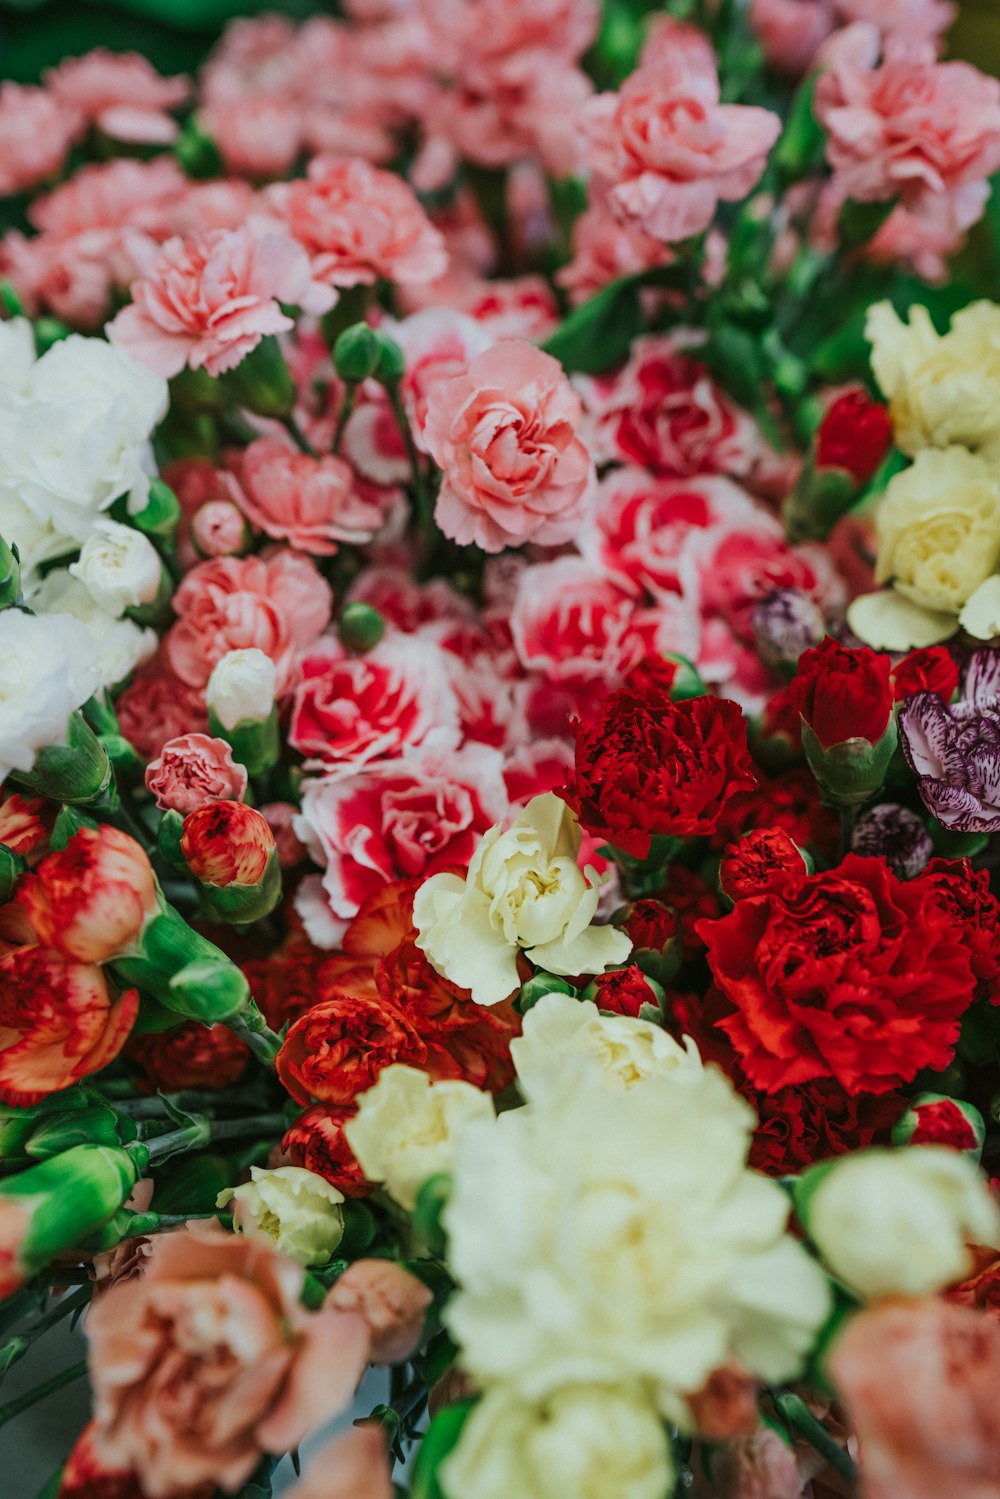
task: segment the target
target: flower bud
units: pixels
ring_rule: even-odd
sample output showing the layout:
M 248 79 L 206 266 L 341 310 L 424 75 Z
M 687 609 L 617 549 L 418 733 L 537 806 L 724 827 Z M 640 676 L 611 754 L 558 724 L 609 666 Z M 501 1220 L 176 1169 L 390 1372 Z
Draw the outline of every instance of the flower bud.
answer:
M 137 1137 L 137 1130 L 133 1121 L 106 1105 L 95 1105 L 76 1109 L 49 1113 L 38 1120 L 24 1146 L 24 1153 L 35 1160 L 47 1160 L 79 1145 L 98 1145 L 116 1147 L 129 1143 Z
M 119 981 L 139 987 L 172 1014 L 211 1025 L 228 1022 L 247 1011 L 250 1004 L 250 985 L 239 968 L 216 946 L 191 928 L 173 907 L 165 905 L 143 930 L 137 950 L 115 961 L 115 973 Z M 171 1022 L 165 1016 L 158 1025 L 144 1024 L 143 1029 L 162 1029 Z
M 263 338 L 242 360 L 235 368 L 229 370 L 220 378 L 239 404 L 260 415 L 281 418 L 291 415 L 295 401 L 295 386 L 277 338 L 272 335 Z
M 918 1146 L 935 1145 L 946 1146 L 979 1160 L 985 1139 L 985 1121 L 973 1104 L 938 1093 L 927 1092 L 916 1095 L 892 1128 L 892 1143 L 897 1146 Z
M 818 645 L 825 633 L 823 616 L 817 605 L 803 591 L 793 588 L 776 590 L 758 603 L 753 611 L 753 626 L 758 652 L 765 664 L 776 670 L 793 670 L 800 657 L 805 651 Z
M 5 609 L 17 603 L 21 596 L 20 567 L 16 549 L 0 536 L 0 609 Z
M 676 977 L 683 960 L 683 947 L 678 916 L 667 904 L 655 899 L 643 899 L 620 908 L 613 916 L 613 924 L 626 932 L 633 944 L 630 961 L 662 986 L 667 986 Z
M 243 922 L 258 919 L 271 911 L 281 898 L 281 875 L 275 838 L 266 820 L 259 811 L 236 801 L 217 801 L 190 814 L 185 820 L 181 841 L 181 852 L 190 871 L 201 883 L 206 901 L 215 915 L 226 921 Z
M 818 783 L 831 801 L 843 806 L 856 806 L 868 801 L 881 789 L 898 741 L 896 722 L 893 718 L 881 739 L 875 745 L 862 738 L 851 738 L 825 750 L 807 725 L 803 727 L 802 742 L 807 761 Z
M 592 1001 L 601 1010 L 608 1013 L 646 1019 L 658 1024 L 662 1019 L 665 996 L 663 987 L 654 979 L 648 976 L 637 964 L 633 964 L 598 975 L 581 993 L 581 1000 Z
M 375 378 L 384 386 L 398 385 L 405 373 L 405 356 L 399 344 L 382 330 L 374 330 L 379 347 L 378 363 L 374 373 Z
M 142 509 L 130 514 L 130 519 L 139 530 L 164 542 L 171 542 L 175 535 L 181 514 L 179 502 L 172 489 L 161 478 L 154 478 L 150 483 L 145 505 Z
M 933 853 L 933 841 L 921 818 L 907 808 L 894 803 L 881 803 L 861 813 L 852 832 L 851 847 L 857 854 L 883 856 L 900 880 L 912 879 L 927 865 Z
M 827 410 L 816 433 L 813 448 L 785 508 L 786 527 L 792 540 L 825 540 L 841 517 L 850 508 L 886 458 L 893 444 L 892 425 L 886 408 L 858 388 L 841 395 Z
M 22 883 L 16 897 L 39 941 L 77 962 L 99 964 L 135 950 L 144 927 L 160 908 L 155 878 L 146 853 L 134 838 L 105 823 L 95 828 L 81 827 L 62 849 L 50 853 Z
M 815 777 L 830 799 L 844 805 L 856 805 L 870 799 L 881 787 L 897 744 L 890 659 L 865 647 L 855 650 L 847 649 L 828 637 L 817 648 L 806 651 L 799 661 L 797 674 L 787 689 L 789 704 L 800 713 L 803 749 Z
M 83 1143 L 0 1183 L 0 1296 L 9 1295 L 57 1255 L 87 1240 L 122 1208 L 138 1179 L 137 1164 L 124 1149 Z
M 221 1209 L 231 1205 L 235 1230 L 268 1239 L 278 1251 L 306 1266 L 326 1263 L 340 1244 L 344 1232 L 343 1194 L 314 1172 L 293 1165 L 269 1170 L 252 1165 L 250 1182 L 225 1190 L 217 1196 L 216 1205 Z
M 338 624 L 338 634 L 343 644 L 350 650 L 360 653 L 370 650 L 382 639 L 385 629 L 385 621 L 379 611 L 367 604 L 360 602 L 348 604 L 341 614 Z
M 344 329 L 336 339 L 333 350 L 334 366 L 339 377 L 350 384 L 356 384 L 374 375 L 379 364 L 381 349 L 377 333 L 363 320 Z
M 719 886 L 723 893 L 733 902 L 745 897 L 762 895 L 777 891 L 790 882 L 812 872 L 812 861 L 781 828 L 772 827 L 752 830 L 725 849 L 719 868 Z
M 972 1265 L 968 1244 L 997 1244 L 1000 1233 L 1000 1212 L 984 1180 L 969 1156 L 934 1144 L 923 1148 L 894 1151 L 875 1149 L 845 1155 L 807 1170 L 794 1186 L 796 1213 L 831 1272 L 862 1297 L 889 1295 L 925 1296 L 966 1277 Z
M 575 995 L 577 991 L 565 979 L 540 970 L 524 983 L 513 1001 L 513 1008 L 522 1015 L 532 1008 L 546 994 L 553 992 Z
M 251 775 L 258 775 L 271 768 L 277 761 L 280 749 L 275 701 L 276 673 L 274 662 L 259 649 L 249 648 L 228 652 L 213 669 L 207 688 L 208 717 L 212 733 L 227 740 L 232 746 L 236 760 L 245 766 Z
M 38 794 L 58 802 L 74 804 L 87 804 L 100 800 L 110 783 L 112 771 L 107 751 L 79 711 L 73 711 L 68 718 L 65 744 L 47 746 L 37 751 L 30 772 L 17 772 L 16 780 Z
M 213 499 L 200 506 L 190 521 L 190 537 L 195 548 L 203 558 L 243 555 L 250 547 L 252 536 L 243 514 L 235 503 L 228 499 Z
M 163 568 L 159 555 L 149 539 L 140 530 L 103 518 L 95 521 L 76 561 L 70 565 L 69 572 L 80 580 L 99 607 L 118 618 L 126 609 L 153 604 L 160 593 Z

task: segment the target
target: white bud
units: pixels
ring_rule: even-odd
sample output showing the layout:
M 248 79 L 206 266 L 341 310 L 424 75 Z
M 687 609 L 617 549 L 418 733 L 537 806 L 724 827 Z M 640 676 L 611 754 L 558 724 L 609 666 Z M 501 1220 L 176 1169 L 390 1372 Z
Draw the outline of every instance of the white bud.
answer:
M 245 723 L 262 723 L 268 719 L 275 703 L 276 671 L 273 661 L 257 647 L 230 651 L 215 666 L 208 683 L 207 700 L 209 709 L 225 730 L 230 731 Z
M 235 1230 L 268 1239 L 281 1252 L 305 1265 L 320 1264 L 329 1260 L 341 1241 L 344 1225 L 342 1208 L 343 1194 L 316 1173 L 294 1166 L 267 1169 L 254 1166 L 251 1170 L 251 1181 L 220 1193 L 216 1204 L 220 1209 L 232 1204 Z
M 69 567 L 69 572 L 83 583 L 94 601 L 104 610 L 117 617 L 128 608 L 152 603 L 156 598 L 161 584 L 162 566 L 157 550 L 146 536 L 134 528 L 105 519 L 96 520 L 81 550 L 79 559 Z

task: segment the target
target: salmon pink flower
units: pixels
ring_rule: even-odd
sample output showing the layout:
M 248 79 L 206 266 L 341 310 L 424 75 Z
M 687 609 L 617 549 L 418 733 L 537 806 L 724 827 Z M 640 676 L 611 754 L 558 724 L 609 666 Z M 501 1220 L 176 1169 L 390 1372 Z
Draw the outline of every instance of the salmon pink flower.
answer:
M 221 800 L 242 801 L 248 782 L 246 768 L 234 763 L 230 746 L 223 740 L 200 734 L 188 734 L 167 742 L 156 759 L 147 766 L 144 783 L 161 810 L 173 810 L 184 816 Z
M 145 924 L 159 910 L 156 882 L 148 857 L 137 841 L 107 823 L 96 828 L 82 827 L 61 850 L 52 852 L 20 884 L 16 898 L 40 942 L 83 964 L 105 963 L 134 946 Z
M 178 127 L 168 112 L 184 103 L 190 91 L 190 81 L 183 76 L 163 77 L 139 53 L 114 53 L 98 47 L 80 57 L 66 58 L 59 66 L 45 73 L 44 81 L 54 97 L 80 114 L 105 134 L 116 140 L 143 145 L 169 145 L 178 135 Z
M 292 450 L 286 443 L 267 437 L 256 440 L 238 454 L 230 466 L 238 481 L 239 490 L 235 498 L 252 526 L 312 556 L 334 555 L 340 542 L 359 545 L 369 542 L 384 520 L 379 506 L 359 492 L 349 465 L 331 453 L 319 458 Z
M 259 883 L 276 853 L 274 836 L 265 818 L 256 809 L 232 800 L 220 800 L 208 803 L 186 817 L 181 838 L 181 850 L 190 870 L 199 880 L 224 888 L 234 885 L 251 886 Z

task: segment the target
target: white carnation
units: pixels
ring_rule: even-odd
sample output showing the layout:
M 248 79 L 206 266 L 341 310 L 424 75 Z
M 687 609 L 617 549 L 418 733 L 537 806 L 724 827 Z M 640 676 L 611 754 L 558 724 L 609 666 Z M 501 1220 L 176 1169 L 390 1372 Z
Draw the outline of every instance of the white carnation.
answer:
M 33 616 L 13 608 L 0 612 L 0 782 L 13 770 L 30 771 L 38 751 L 49 746 L 66 744 L 69 716 L 91 696 L 101 683 L 96 644 L 89 632 L 81 629 L 77 620 L 68 614 Z
M 576 862 L 582 836 L 574 812 L 552 792 L 533 798 L 506 832 L 500 823 L 485 832 L 464 879 L 450 874 L 433 875 L 418 888 L 413 908 L 418 944 L 436 970 L 454 983 L 469 989 L 477 1004 L 497 1005 L 520 986 L 516 957 L 521 949 L 535 965 L 557 974 L 596 973 L 627 958 L 632 943 L 626 934 L 612 927 L 593 925 L 600 896 L 600 878 L 591 867 L 584 874 Z
M 95 521 L 78 560 L 67 570 L 83 583 L 96 603 L 111 615 L 120 616 L 127 608 L 152 603 L 158 594 L 163 566 L 151 540 L 134 528 L 103 518 Z
M 246 648 L 227 652 L 212 670 L 207 689 L 208 708 L 225 730 L 232 731 L 243 723 L 261 723 L 268 719 L 274 705 L 276 681 L 276 665 L 264 652 L 256 648 Z
M 112 688 L 123 682 L 141 664 L 152 657 L 158 645 L 156 632 L 148 627 L 142 627 L 129 618 L 117 618 L 99 606 L 85 586 L 67 570 L 57 569 L 49 573 L 37 587 L 31 605 L 40 613 L 59 613 L 70 615 L 85 626 L 99 671 L 99 687 Z
M 28 387 L 36 357 L 34 331 L 30 320 L 22 317 L 0 322 L 0 401 L 11 395 L 21 395 Z
M 250 1170 L 251 1181 L 219 1193 L 216 1204 L 220 1208 L 231 1207 L 235 1230 L 268 1239 L 277 1250 L 304 1265 L 322 1264 L 330 1259 L 343 1237 L 343 1194 L 319 1175 L 304 1168 L 289 1166 L 270 1169 L 252 1166 Z

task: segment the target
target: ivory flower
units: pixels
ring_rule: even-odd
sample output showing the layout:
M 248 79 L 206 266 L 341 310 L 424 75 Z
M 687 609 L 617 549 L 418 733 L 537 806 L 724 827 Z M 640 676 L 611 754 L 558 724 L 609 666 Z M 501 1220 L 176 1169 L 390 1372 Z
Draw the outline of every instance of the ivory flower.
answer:
M 34 616 L 10 608 L 0 614 L 0 782 L 13 770 L 30 771 L 37 752 L 46 746 L 65 744 L 69 717 L 99 685 L 100 678 L 95 641 L 69 614 Z
M 96 521 L 82 548 L 78 561 L 70 565 L 69 572 L 83 583 L 98 606 L 115 616 L 121 615 L 126 608 L 153 603 L 160 587 L 162 568 L 158 553 L 148 538 L 136 529 L 104 518 Z
M 506 832 L 499 823 L 487 831 L 472 859 L 466 878 L 444 873 L 432 876 L 416 891 L 413 921 L 418 931 L 417 943 L 439 974 L 470 990 L 476 1003 L 492 1005 L 503 1001 L 520 985 L 516 959 L 520 949 L 538 966 L 558 974 L 595 973 L 628 957 L 631 939 L 613 927 L 592 925 L 600 898 L 600 878 L 590 866 L 582 873 L 576 863 L 581 837 L 578 820 L 565 803 L 551 792 L 532 799 Z
M 343 1194 L 314 1172 L 295 1166 L 287 1166 L 270 1169 L 252 1166 L 250 1182 L 222 1191 L 215 1202 L 220 1209 L 232 1204 L 234 1228 L 239 1231 L 267 1238 L 277 1250 L 304 1265 L 322 1264 L 329 1260 L 340 1243 L 344 1229 L 342 1206 Z

